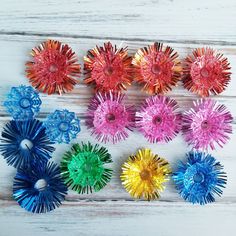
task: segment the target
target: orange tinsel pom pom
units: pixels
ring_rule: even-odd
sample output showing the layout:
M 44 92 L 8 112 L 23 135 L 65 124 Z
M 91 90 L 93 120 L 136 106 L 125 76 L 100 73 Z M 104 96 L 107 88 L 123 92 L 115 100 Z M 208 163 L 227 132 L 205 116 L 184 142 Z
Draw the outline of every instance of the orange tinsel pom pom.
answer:
M 162 94 L 170 90 L 171 90 L 171 86 L 175 86 L 180 79 L 182 70 L 180 62 L 177 58 L 178 58 L 178 53 L 174 51 L 170 46 L 164 47 L 162 43 L 155 43 L 146 47 L 142 48 L 138 50 L 133 59 L 132 64 L 134 65 L 135 79 L 136 81 L 144 86 L 144 90 L 151 94 L 162 93 Z

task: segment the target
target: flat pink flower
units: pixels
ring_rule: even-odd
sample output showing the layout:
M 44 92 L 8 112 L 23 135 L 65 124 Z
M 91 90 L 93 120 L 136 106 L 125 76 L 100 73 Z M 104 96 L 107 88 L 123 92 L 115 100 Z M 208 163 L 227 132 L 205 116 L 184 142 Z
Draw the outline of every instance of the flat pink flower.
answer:
M 209 147 L 214 150 L 216 144 L 221 147 L 229 140 L 229 134 L 232 133 L 232 125 L 233 117 L 224 105 L 219 104 L 211 99 L 206 100 L 200 99 L 195 102 L 193 107 L 183 115 L 183 126 L 182 128 L 184 137 L 187 143 L 197 149 L 208 149 Z
M 152 143 L 161 142 L 168 142 L 174 138 L 178 134 L 181 129 L 181 114 L 177 112 L 178 106 L 176 101 L 167 97 L 161 96 L 153 96 L 146 99 L 144 103 L 141 107 L 139 112 L 136 112 L 136 126 L 140 131 L 148 140 L 148 141 Z
M 120 93 L 114 93 L 110 92 L 105 94 L 97 93 L 92 100 L 88 108 L 86 123 L 87 127 L 92 130 L 92 134 L 96 136 L 94 137 L 98 140 L 106 143 L 109 142 L 117 143 L 118 141 L 126 139 L 128 136 L 128 131 L 133 129 L 135 125 L 135 110 L 133 106 L 128 106 L 130 107 L 125 106 L 123 101 L 125 96 Z

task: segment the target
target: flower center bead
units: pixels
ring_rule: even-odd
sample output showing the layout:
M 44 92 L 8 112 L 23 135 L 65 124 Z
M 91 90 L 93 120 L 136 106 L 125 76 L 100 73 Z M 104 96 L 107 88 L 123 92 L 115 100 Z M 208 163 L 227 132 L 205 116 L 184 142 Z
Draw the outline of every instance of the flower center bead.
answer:
M 157 64 L 153 64 L 151 70 L 154 74 L 160 74 L 161 72 L 161 67 Z
M 153 124 L 157 125 L 161 123 L 162 122 L 162 118 L 160 116 L 157 116 L 153 117 L 153 121 L 152 119 Z
M 29 107 L 30 107 L 31 103 L 29 99 L 27 98 L 22 98 L 20 101 L 20 106 L 25 109 Z
M 150 177 L 150 172 L 147 170 L 145 169 L 140 172 L 140 176 L 142 180 L 149 180 L 151 176 Z
M 23 149 L 32 149 L 33 145 L 33 144 L 30 140 L 26 139 L 23 139 L 20 143 L 20 147 Z
M 113 67 L 111 66 L 107 66 L 104 70 L 105 75 L 109 76 L 112 75 L 113 71 Z
M 44 179 L 41 179 L 37 180 L 37 181 L 34 186 L 34 188 L 38 190 L 39 191 L 44 191 L 46 189 L 47 185 L 48 185 L 46 180 Z
M 209 72 L 204 66 L 200 71 L 201 76 L 207 78 L 209 76 Z
M 106 120 L 110 122 L 114 122 L 116 118 L 114 114 L 112 113 L 108 113 L 106 116 Z
M 209 124 L 207 120 L 206 120 L 201 123 L 201 127 L 204 129 L 207 129 L 209 126 Z
M 49 67 L 49 71 L 53 73 L 58 71 L 58 67 L 54 64 L 51 64 Z
M 201 173 L 196 173 L 193 177 L 193 181 L 196 183 L 202 183 L 204 180 L 204 175 Z
M 68 123 L 66 122 L 61 122 L 59 126 L 60 131 L 64 132 L 68 131 L 69 127 Z

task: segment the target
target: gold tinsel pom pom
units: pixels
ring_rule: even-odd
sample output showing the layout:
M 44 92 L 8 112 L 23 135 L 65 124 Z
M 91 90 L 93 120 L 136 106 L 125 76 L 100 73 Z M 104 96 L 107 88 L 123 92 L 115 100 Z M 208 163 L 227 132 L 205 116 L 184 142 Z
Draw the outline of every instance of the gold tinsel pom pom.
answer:
M 170 166 L 168 162 L 164 159 L 152 153 L 151 149 L 141 149 L 134 155 L 130 156 L 126 162 L 122 165 L 122 169 L 121 180 L 123 185 L 132 197 L 137 198 L 143 198 L 149 200 L 157 199 L 160 197 L 160 193 L 165 188 L 163 184 L 169 180 L 168 176 L 171 172 Z

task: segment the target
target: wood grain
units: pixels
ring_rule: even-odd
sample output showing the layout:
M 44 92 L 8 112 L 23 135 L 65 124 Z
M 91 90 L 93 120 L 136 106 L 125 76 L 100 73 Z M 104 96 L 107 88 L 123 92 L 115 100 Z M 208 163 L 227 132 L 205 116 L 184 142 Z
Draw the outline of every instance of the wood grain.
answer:
M 160 41 L 168 44 L 174 48 L 182 59 L 196 47 L 209 46 L 218 50 L 228 57 L 232 67 L 232 79 L 226 91 L 213 99 L 225 104 L 232 113 L 234 117 L 233 129 L 235 134 L 236 124 L 236 30 L 236 3 L 232 0 L 221 1 L 217 0 L 199 1 L 187 0 L 151 0 L 109 1 L 104 0 L 96 1 L 88 0 L 80 1 L 52 0 L 30 1 L 2 0 L 0 10 L 0 69 L 1 73 L 0 92 L 0 102 L 2 103 L 11 86 L 29 83 L 25 77 L 24 64 L 28 60 L 31 48 L 49 38 L 57 39 L 70 45 L 77 54 L 82 65 L 85 53 L 97 44 L 102 45 L 107 39 L 120 46 L 128 46 L 132 56 L 137 49 L 155 41 Z M 110 144 L 104 144 L 112 155 L 113 159 L 111 166 L 114 170 L 114 175 L 110 183 L 101 192 L 88 195 L 79 195 L 74 192 L 70 191 L 63 206 L 51 213 L 43 215 L 33 215 L 24 211 L 12 199 L 12 181 L 16 172 L 14 168 L 7 166 L 4 160 L 0 157 L 0 236 L 13 236 L 21 233 L 27 236 L 36 235 L 115 235 L 181 235 L 185 234 L 198 235 L 223 235 L 234 235 L 234 222 L 236 215 L 236 163 L 235 152 L 236 134 L 231 135 L 231 139 L 224 148 L 211 152 L 224 166 L 228 176 L 228 183 L 222 198 L 218 198 L 216 203 L 205 206 L 194 206 L 183 201 L 176 192 L 172 180 L 167 184 L 160 200 L 148 203 L 144 201 L 133 201 L 122 187 L 119 179 L 120 171 L 120 166 L 128 156 L 140 148 L 147 147 L 169 160 L 175 170 L 177 159 L 184 159 L 184 154 L 190 149 L 180 135 L 170 143 L 164 145 L 156 144 L 150 144 L 135 130 L 127 140 L 114 145 Z M 84 125 L 84 115 L 90 100 L 94 93 L 92 89 L 83 84 L 83 75 L 78 86 L 71 92 L 62 96 L 56 95 L 48 96 L 41 94 L 43 104 L 38 118 L 43 120 L 49 112 L 57 108 L 66 108 L 75 112 L 81 120 L 82 130 L 75 142 L 85 141 L 96 142 Z M 180 82 L 177 87 L 167 95 L 177 100 L 182 111 L 188 109 L 197 97 L 184 89 Z M 132 84 L 127 93 L 126 104 L 133 104 L 138 107 L 147 95 L 141 91 L 139 86 Z M 52 160 L 59 163 L 64 152 L 69 149 L 71 145 L 57 145 Z M 3 106 L 0 106 L 0 130 L 10 118 Z

